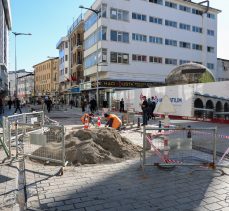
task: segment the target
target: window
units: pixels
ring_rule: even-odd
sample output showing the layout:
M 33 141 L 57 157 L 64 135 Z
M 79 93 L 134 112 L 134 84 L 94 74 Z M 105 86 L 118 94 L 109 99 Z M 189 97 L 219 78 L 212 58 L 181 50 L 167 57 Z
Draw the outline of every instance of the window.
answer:
M 132 13 L 132 19 L 140 20 L 143 21 L 147 21 L 147 19 L 146 15 L 137 13 Z
M 208 46 L 207 47 L 207 52 L 214 53 L 214 47 Z
M 179 26 L 179 28 L 185 30 L 190 31 L 191 27 L 190 25 L 182 23 L 180 23 Z
M 176 65 L 177 65 L 177 59 L 165 58 L 165 64 Z
M 163 44 L 163 38 L 159 37 L 149 36 L 149 42 L 153 43 L 162 44 Z
M 214 68 L 214 64 L 212 63 L 207 63 L 207 68 L 211 69 L 212 71 Z
M 198 15 L 202 15 L 204 13 L 202 11 L 192 8 L 192 13 Z
M 125 32 L 123 32 L 111 30 L 110 37 L 111 35 L 110 39 L 113 41 L 117 41 L 120 42 L 129 43 L 129 33 Z
M 202 45 L 196 44 L 192 44 L 192 49 L 197 50 L 203 51 L 202 50 Z
M 180 60 L 179 63 L 180 65 L 188 63 L 190 63 L 190 61 L 188 60 Z
M 132 40 L 144 42 L 147 42 L 147 36 L 145 35 L 133 33 L 132 36 Z
M 110 10 L 110 18 L 113 19 L 117 20 L 128 21 L 129 19 L 129 12 L 124 10 L 112 8 Z
M 177 28 L 177 22 L 168 20 L 165 20 L 165 25 L 168 26 Z
M 189 13 L 191 12 L 191 8 L 183 5 L 179 5 L 179 10 L 186 12 L 190 12 Z
M 91 54 L 84 59 L 84 68 L 86 69 L 95 65 L 96 65 L 96 52 L 95 52 Z
M 95 13 L 91 13 L 93 14 L 86 20 L 85 19 L 84 28 L 86 32 L 90 27 L 91 29 L 91 25 L 92 26 L 96 23 L 97 19 L 97 15 Z
M 149 62 L 156 63 L 162 63 L 162 57 L 149 56 L 151 57 L 149 57 Z
M 207 34 L 210 36 L 214 36 L 214 30 L 207 29 Z
M 68 72 L 68 68 L 65 68 L 65 74 L 69 73 Z
M 193 26 L 192 25 L 192 30 L 193 32 L 202 33 L 202 28 L 201 27 Z
M 165 1 L 165 6 L 170 7 L 176 9 L 177 9 L 177 5 L 178 4 L 174 3 L 168 1 Z
M 68 42 L 65 42 L 65 48 L 68 48 Z
M 176 46 L 177 46 L 177 41 L 176 40 L 166 39 L 165 40 L 165 45 Z
M 150 3 L 153 3 L 163 5 L 163 0 L 149 0 Z
M 149 18 L 149 22 L 155 23 L 158 24 L 162 24 L 162 19 L 161 18 L 153 17 L 150 16 Z
M 181 48 L 186 48 L 190 49 L 191 44 L 187 42 L 180 42 L 179 44 Z
M 107 49 L 103 48 L 102 47 L 102 52 L 100 49 L 98 56 L 98 61 L 101 63 L 107 63 Z
M 68 61 L 68 55 L 65 55 L 65 61 Z
M 110 62 L 112 63 L 116 63 L 129 64 L 129 54 L 123 53 L 111 52 L 110 55 Z
M 207 13 L 207 17 L 211 19 L 215 19 L 215 15 L 210 13 Z
M 147 62 L 147 56 L 143 55 L 141 55 L 133 54 L 132 57 L 133 62 L 134 61 L 143 62 Z
M 100 13 L 103 18 L 106 18 L 107 16 L 107 4 L 102 4 L 101 11 L 101 13 Z

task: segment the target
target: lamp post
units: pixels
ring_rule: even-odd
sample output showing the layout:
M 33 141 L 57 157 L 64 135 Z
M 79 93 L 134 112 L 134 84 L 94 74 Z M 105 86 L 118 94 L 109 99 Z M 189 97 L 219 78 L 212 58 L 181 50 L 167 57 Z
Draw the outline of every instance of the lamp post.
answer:
M 98 88 L 99 81 L 98 66 L 98 43 L 99 39 L 98 24 L 100 10 L 97 10 L 90 8 L 85 7 L 81 5 L 80 4 L 79 8 L 84 9 L 90 10 L 91 11 L 96 14 L 97 18 L 97 38 L 96 53 L 96 96 L 97 108 L 99 108 L 99 86 Z
M 11 32 L 14 34 L 15 38 L 15 98 L 17 98 L 18 91 L 18 87 L 17 74 L 17 57 L 16 44 L 16 40 L 17 36 L 24 35 L 33 35 L 30 33 L 25 33 Z

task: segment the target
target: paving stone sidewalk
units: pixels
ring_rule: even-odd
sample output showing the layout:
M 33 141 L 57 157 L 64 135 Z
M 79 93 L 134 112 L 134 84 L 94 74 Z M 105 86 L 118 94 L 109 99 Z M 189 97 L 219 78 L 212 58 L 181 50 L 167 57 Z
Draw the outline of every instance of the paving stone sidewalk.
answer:
M 17 198 L 16 198 L 18 191 L 17 192 L 18 186 L 18 162 L 12 161 L 12 163 L 9 163 L 9 160 L 6 160 L 5 163 L 2 164 L 1 162 L 0 167 L 0 210 L 18 210 L 19 208 L 18 204 L 17 203 Z M 0 161 L 2 162 L 5 157 L 6 159 L 6 157 L 2 148 L 0 148 Z

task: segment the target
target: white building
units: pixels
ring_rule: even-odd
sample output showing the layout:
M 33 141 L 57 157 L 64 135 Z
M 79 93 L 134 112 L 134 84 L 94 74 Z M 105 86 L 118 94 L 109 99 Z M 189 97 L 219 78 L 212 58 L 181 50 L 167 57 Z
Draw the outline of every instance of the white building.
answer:
M 90 82 L 81 85 L 81 89 L 88 89 L 95 88 L 97 67 L 96 54 L 97 46 L 99 50 L 99 60 L 98 68 L 100 85 L 100 89 L 118 87 L 122 88 L 139 87 L 146 87 L 164 83 L 166 77 L 173 68 L 177 65 L 192 61 L 206 65 L 215 75 L 217 64 L 217 16 L 220 11 L 216 9 L 195 3 L 190 1 L 178 0 L 117 0 L 113 1 L 107 0 L 96 0 L 90 8 L 102 11 L 99 15 L 98 26 L 100 33 L 98 47 L 96 34 L 97 28 L 97 24 L 96 13 L 89 10 L 85 13 L 84 54 L 84 76 L 90 77 Z M 110 91 L 111 89 L 99 92 L 102 94 Z
M 16 73 L 16 77 L 15 75 L 15 71 L 9 71 L 8 73 L 9 89 L 9 97 L 13 98 L 15 95 L 15 77 L 19 78 L 19 77 L 32 73 L 30 72 L 25 71 L 25 69 L 20 69 L 22 70 L 18 70 Z
M 217 81 L 229 81 L 229 60 L 218 58 L 217 61 L 217 73 L 216 75 Z
M 4 95 L 5 97 L 8 93 L 8 83 L 7 74 L 9 62 L 8 61 L 8 55 L 9 45 L 8 47 L 9 39 L 9 30 L 11 30 L 11 13 L 10 4 L 9 0 L 1 0 L 0 3 L 0 94 Z

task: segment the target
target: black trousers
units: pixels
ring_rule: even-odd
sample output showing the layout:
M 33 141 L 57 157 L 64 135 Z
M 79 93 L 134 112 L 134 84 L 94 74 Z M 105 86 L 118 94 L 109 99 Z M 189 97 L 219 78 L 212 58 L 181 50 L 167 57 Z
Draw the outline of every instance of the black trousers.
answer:
M 17 113 L 17 110 L 19 110 L 21 114 L 22 112 L 20 107 L 16 107 L 15 112 L 13 113 Z

